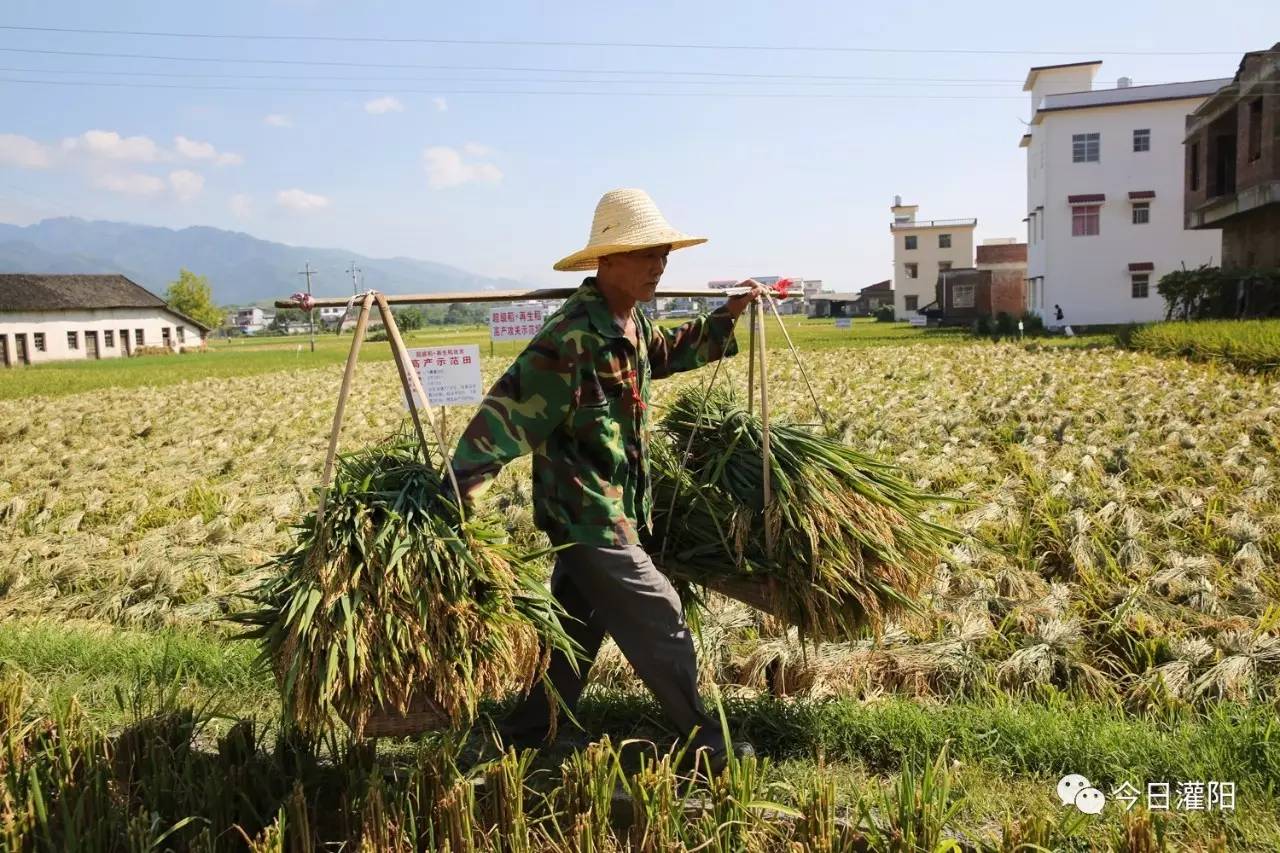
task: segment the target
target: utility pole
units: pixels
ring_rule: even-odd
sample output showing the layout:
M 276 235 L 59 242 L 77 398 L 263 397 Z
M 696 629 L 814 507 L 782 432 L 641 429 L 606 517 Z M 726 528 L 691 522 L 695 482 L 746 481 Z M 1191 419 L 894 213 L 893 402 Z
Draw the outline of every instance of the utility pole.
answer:
M 310 352 L 315 353 L 314 332 L 314 307 L 308 310 L 309 323 Z M 304 263 L 304 270 L 297 273 L 306 277 L 306 291 L 309 297 L 311 294 L 311 277 L 315 272 L 310 269 L 309 262 Z
M 358 295 L 357 273 L 363 273 L 362 269 L 355 266 L 354 260 L 352 260 L 349 268 L 347 271 L 351 276 L 353 288 L 353 295 Z

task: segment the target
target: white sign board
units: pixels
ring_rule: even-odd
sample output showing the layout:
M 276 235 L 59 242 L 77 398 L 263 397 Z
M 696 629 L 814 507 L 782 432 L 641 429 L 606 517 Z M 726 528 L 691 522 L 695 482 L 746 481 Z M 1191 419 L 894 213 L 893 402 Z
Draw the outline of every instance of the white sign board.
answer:
M 923 327 L 927 327 L 928 319 L 926 316 L 916 314 L 908 317 L 908 321 L 911 326 Z
M 408 355 L 417 373 L 432 406 L 470 404 L 480 403 L 484 397 L 480 365 L 479 344 L 408 349 Z
M 852 329 L 852 319 L 847 317 L 842 318 L 838 317 L 835 320 L 835 327 L 839 329 Z
M 491 310 L 489 320 L 491 340 L 496 341 L 530 339 L 542 328 L 544 317 L 544 310 L 542 306 L 532 306 L 530 307 L 518 307 L 495 308 Z

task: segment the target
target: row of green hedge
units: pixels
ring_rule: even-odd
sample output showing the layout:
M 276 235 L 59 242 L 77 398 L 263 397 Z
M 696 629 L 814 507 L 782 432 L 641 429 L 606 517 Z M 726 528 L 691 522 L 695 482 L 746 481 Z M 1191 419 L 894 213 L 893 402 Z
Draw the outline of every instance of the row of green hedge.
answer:
M 1280 319 L 1263 320 L 1205 320 L 1189 322 L 1167 322 L 1135 327 L 1117 335 L 1117 344 L 1166 356 L 1183 356 L 1194 360 L 1226 363 L 1240 369 L 1269 371 L 1280 368 Z

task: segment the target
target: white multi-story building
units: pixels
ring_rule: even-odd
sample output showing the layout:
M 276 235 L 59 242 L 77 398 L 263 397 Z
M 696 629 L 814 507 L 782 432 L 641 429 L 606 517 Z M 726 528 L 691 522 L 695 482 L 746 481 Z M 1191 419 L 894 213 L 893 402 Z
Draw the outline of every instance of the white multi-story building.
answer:
M 27 365 L 59 360 L 112 358 L 132 355 L 140 350 L 164 348 L 174 351 L 203 347 L 209 328 L 171 308 L 164 301 L 121 275 L 72 275 L 0 274 L 0 367 Z
M 890 227 L 894 242 L 894 263 L 893 286 L 895 318 L 905 320 L 934 301 L 939 271 L 973 267 L 975 219 L 961 219 L 918 221 L 916 217 L 917 205 L 902 205 L 900 197 L 896 197 L 892 209 L 894 220 Z
M 1063 323 L 1081 325 L 1155 321 L 1164 317 L 1164 303 L 1155 288 L 1161 276 L 1184 265 L 1189 268 L 1221 261 L 1221 232 L 1186 230 L 1182 221 L 1185 117 L 1229 80 L 1211 80 L 1132 87 L 1124 77 L 1114 89 L 1093 89 L 1100 61 L 1030 68 L 1023 90 L 1031 93 L 1032 121 L 1020 144 L 1027 152 L 1028 308 L 1054 325 L 1057 305 L 1062 307 Z

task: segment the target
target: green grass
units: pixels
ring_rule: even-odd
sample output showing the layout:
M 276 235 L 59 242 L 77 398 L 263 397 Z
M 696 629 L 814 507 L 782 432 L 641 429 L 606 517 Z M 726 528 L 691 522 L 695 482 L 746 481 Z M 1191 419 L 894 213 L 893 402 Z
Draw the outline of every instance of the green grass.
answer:
M 1198 361 L 1225 363 L 1237 368 L 1270 371 L 1280 368 L 1280 319 L 1262 320 L 1211 320 L 1187 322 L 1165 322 L 1139 328 L 1128 335 L 1128 343 L 1132 348 L 1166 356 L 1182 356 Z
M 307 336 L 253 337 L 212 340 L 206 353 L 189 353 L 182 355 L 54 362 L 29 367 L 0 371 L 0 400 L 44 396 L 61 396 L 108 388 L 121 389 L 164 386 L 183 382 L 289 372 L 321 368 L 344 363 L 349 353 L 351 335 L 338 336 L 330 332 L 316 336 L 314 353 Z M 832 349 L 924 343 L 966 343 L 969 338 L 955 330 L 924 330 L 904 324 L 882 324 L 863 319 L 854 321 L 852 330 L 835 329 L 834 321 L 787 317 L 788 331 L 798 349 Z M 463 344 L 479 344 L 482 357 L 491 353 L 486 326 L 448 326 L 414 331 L 404 336 L 409 347 Z M 361 361 L 390 361 L 391 350 L 386 342 L 370 342 L 361 351 Z M 523 342 L 504 342 L 493 345 L 492 356 L 506 363 L 523 349 Z M 787 347 L 773 320 L 765 330 L 770 350 Z M 748 346 L 745 324 L 738 335 L 741 348 Z M 663 321 L 662 326 L 679 325 L 677 320 Z
M 936 755 L 949 740 L 952 757 L 1005 773 L 1047 776 L 1077 772 L 1109 785 L 1129 779 L 1229 779 L 1267 796 L 1280 796 L 1280 723 L 1269 706 L 1221 705 L 1203 713 L 1188 710 L 1160 715 L 1129 714 L 1114 706 L 1050 694 L 1040 701 L 1011 699 L 930 704 L 899 698 L 867 703 L 846 700 L 790 701 L 769 698 L 727 699 L 725 705 L 733 732 L 776 759 L 815 759 L 857 764 L 873 772 L 889 772 Z M 279 709 L 270 674 L 255 666 L 256 645 L 232 640 L 213 630 L 132 631 L 89 623 L 61 623 L 48 620 L 17 620 L 0 625 L 0 662 L 30 674 L 55 700 L 76 691 L 89 715 L 112 724 L 121 720 L 114 699 L 117 688 L 127 691 L 140 684 L 179 685 L 185 698 L 212 700 L 229 715 L 265 717 Z M 660 710 L 647 696 L 592 687 L 584 697 L 578 718 L 591 735 L 660 737 Z
M 120 724 L 128 711 L 117 699 L 121 694 L 148 693 L 177 688 L 185 701 L 196 706 L 212 702 L 220 708 L 240 716 L 272 716 L 278 712 L 279 698 L 268 674 L 254 664 L 259 652 L 253 644 L 230 642 L 226 635 L 212 628 L 204 630 L 188 628 L 153 631 L 128 630 L 91 622 L 59 622 L 41 619 L 17 619 L 0 624 L 0 665 L 26 671 L 43 687 L 50 707 L 62 706 L 74 696 L 92 717 L 106 724 Z
M 932 807 L 955 809 L 946 826 L 970 839 L 1000 836 L 1002 822 L 1038 815 L 1060 839 L 1092 840 L 1106 848 L 1125 823 L 1117 810 L 1093 821 L 1071 820 L 1053 796 L 1056 780 L 1067 772 L 1083 774 L 1105 793 L 1124 781 L 1221 780 L 1236 783 L 1238 806 L 1232 815 L 1168 815 L 1169 847 L 1116 849 L 1198 849 L 1224 832 L 1237 849 L 1272 849 L 1280 840 L 1275 818 L 1280 777 L 1280 728 L 1270 707 L 1221 706 L 1212 712 L 1159 716 L 1131 715 L 1110 704 L 1072 701 L 1050 694 L 1039 701 L 974 701 L 932 704 L 896 699 L 873 703 L 730 698 L 724 707 L 734 736 L 751 740 L 775 765 L 766 769 L 755 794 L 803 808 L 809 793 L 832 784 L 837 810 L 855 819 L 868 804 L 877 820 L 893 821 L 896 785 L 924 785 L 923 769 L 945 756 L 939 768 L 949 789 L 933 794 Z M 109 726 L 126 743 L 143 736 L 157 745 L 148 749 L 140 797 L 169 827 L 189 813 L 209 816 L 216 827 L 225 812 L 248 828 L 268 825 L 294 784 L 303 784 L 310 798 L 355 797 L 378 772 L 360 765 L 360 753 L 339 753 L 334 763 L 287 752 L 261 753 L 251 760 L 228 748 L 232 721 L 249 717 L 271 725 L 278 709 L 270 676 L 253 665 L 253 644 L 235 643 L 213 630 L 132 631 L 81 622 L 19 620 L 0 625 L 0 669 L 25 671 L 31 677 L 36 707 L 63 718 L 71 694 L 97 724 Z M 570 740 L 670 740 L 656 705 L 643 695 L 592 688 L 585 696 L 578 715 L 587 732 Z M 400 799 L 439 745 L 430 740 L 380 750 L 389 799 Z M 554 783 L 564 767 L 583 760 L 573 749 L 555 749 L 535 758 L 530 783 Z M 644 750 L 634 746 L 622 766 L 631 783 L 664 784 L 635 764 Z M 228 716 L 211 726 L 183 710 L 200 707 Z M 66 787 L 68 798 L 91 798 L 92 788 Z M 174 746 L 187 736 L 196 738 L 197 752 Z M 316 805 L 307 820 L 323 821 L 325 810 Z M 256 742 L 270 751 L 271 735 L 262 732 Z

